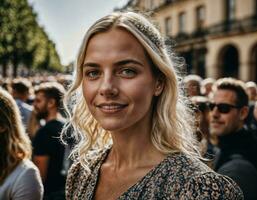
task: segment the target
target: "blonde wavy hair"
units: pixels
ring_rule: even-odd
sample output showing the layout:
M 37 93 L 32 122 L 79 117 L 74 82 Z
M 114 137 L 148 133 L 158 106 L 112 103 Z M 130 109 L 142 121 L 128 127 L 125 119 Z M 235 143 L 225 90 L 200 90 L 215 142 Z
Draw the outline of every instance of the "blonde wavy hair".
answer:
M 176 62 L 177 59 L 172 52 L 168 53 L 164 40 L 158 30 L 147 18 L 140 14 L 131 11 L 115 12 L 98 20 L 88 29 L 79 52 L 75 69 L 74 80 L 64 99 L 65 106 L 69 114 L 69 122 L 65 127 L 63 134 L 72 127 L 74 136 L 77 142 L 73 150 L 72 155 L 78 156 L 80 163 L 87 168 L 87 163 L 85 156 L 92 148 L 107 145 L 111 142 L 111 137 L 109 132 L 104 130 L 91 114 L 82 95 L 82 68 L 85 57 L 87 46 L 91 37 L 99 33 L 104 32 L 114 28 L 119 28 L 127 30 L 131 34 L 135 36 L 144 48 L 153 66 L 153 70 L 154 74 L 158 73 L 164 79 L 164 90 L 156 100 L 153 110 L 151 140 L 154 146 L 161 152 L 166 154 L 174 152 L 182 152 L 188 155 L 199 158 L 200 157 L 197 143 L 193 133 L 193 121 L 194 119 L 192 113 L 187 105 L 188 101 L 184 96 L 180 86 L 181 79 L 175 69 L 180 64 Z
M 4 181 L 5 179 L 12 171 L 23 159 L 27 158 L 31 158 L 32 150 L 30 140 L 28 136 L 25 132 L 21 119 L 20 113 L 17 105 L 12 96 L 6 91 L 0 88 L 0 130 L 1 128 L 0 135 L 0 149 L 1 147 L 0 154 L 0 186 Z

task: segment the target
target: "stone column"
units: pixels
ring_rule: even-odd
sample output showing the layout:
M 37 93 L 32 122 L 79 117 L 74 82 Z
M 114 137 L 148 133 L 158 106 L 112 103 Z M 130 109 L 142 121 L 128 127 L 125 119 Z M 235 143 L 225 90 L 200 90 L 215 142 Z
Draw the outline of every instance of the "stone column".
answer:
M 239 62 L 239 79 L 245 81 L 249 81 L 251 78 L 250 61 L 249 62 L 250 57 L 251 56 L 247 54 L 248 51 L 242 47 L 240 47 L 240 52 L 241 54 L 239 58 L 240 59 Z

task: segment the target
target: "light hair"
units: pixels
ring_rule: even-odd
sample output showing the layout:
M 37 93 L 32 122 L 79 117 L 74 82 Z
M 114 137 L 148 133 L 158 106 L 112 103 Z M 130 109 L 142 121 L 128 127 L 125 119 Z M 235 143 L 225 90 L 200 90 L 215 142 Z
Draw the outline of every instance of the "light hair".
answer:
M 248 81 L 247 83 L 246 81 L 246 85 L 245 83 L 246 88 L 253 88 L 257 89 L 257 87 L 256 83 L 252 81 Z
M 195 82 L 199 83 L 199 87 L 202 81 L 202 79 L 199 75 L 193 74 L 189 74 L 191 75 L 186 75 L 188 76 L 184 77 L 184 83 L 187 83 L 191 81 L 195 81 Z
M 82 95 L 82 68 L 85 57 L 87 45 L 90 39 L 95 35 L 102 32 L 106 32 L 111 29 L 118 28 L 125 30 L 137 38 L 145 50 L 151 63 L 153 64 L 153 72 L 159 72 L 164 82 L 164 90 L 157 99 L 153 108 L 153 114 L 151 132 L 151 141 L 156 148 L 161 152 L 165 154 L 176 152 L 182 152 L 195 157 L 199 158 L 200 154 L 193 133 L 193 118 L 189 108 L 185 105 L 189 101 L 183 96 L 179 86 L 180 78 L 175 71 L 175 62 L 176 58 L 171 59 L 172 54 L 168 54 L 165 43 L 158 30 L 147 18 L 140 14 L 129 11 L 123 12 L 115 12 L 102 18 L 92 25 L 87 32 L 85 36 L 79 52 L 75 70 L 74 81 L 71 86 L 64 99 L 66 106 L 69 112 L 70 122 L 66 126 L 62 135 L 72 126 L 77 143 L 73 151 L 73 155 L 77 155 L 82 165 L 87 169 L 87 163 L 85 156 L 89 151 L 96 146 L 103 146 L 108 145 L 111 141 L 111 137 L 109 132 L 104 130 L 91 114 Z
M 12 96 L 6 91 L 0 88 L 0 124 L 1 128 L 0 137 L 0 184 L 1 185 L 5 179 L 12 171 L 23 159 L 27 159 L 31 158 L 32 150 L 30 141 L 28 136 L 25 132 L 24 128 L 22 124 L 20 113 L 17 105 Z

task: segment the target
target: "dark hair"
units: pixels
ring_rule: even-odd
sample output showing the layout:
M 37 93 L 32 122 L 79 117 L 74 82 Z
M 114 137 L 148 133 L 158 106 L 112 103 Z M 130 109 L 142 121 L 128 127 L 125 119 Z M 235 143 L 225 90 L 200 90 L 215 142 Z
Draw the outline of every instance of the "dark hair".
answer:
M 44 93 L 45 97 L 49 99 L 54 99 L 56 103 L 56 105 L 58 109 L 62 109 L 63 105 L 62 103 L 62 99 L 64 95 L 65 91 L 64 87 L 60 84 L 56 82 L 45 82 L 47 83 L 42 83 L 38 86 L 35 89 L 35 94 L 39 93 L 40 92 Z
M 31 82 L 28 80 L 23 78 L 21 79 L 14 79 L 11 84 L 12 89 L 16 91 L 16 92 L 20 94 L 24 94 L 28 93 L 31 86 Z
M 245 84 L 243 81 L 233 78 L 224 78 L 217 80 L 217 81 L 214 85 L 214 90 L 221 89 L 226 90 L 230 90 L 234 92 L 235 92 L 236 96 L 236 105 L 240 107 L 247 106 L 248 106 L 248 100 L 249 102 L 248 96 L 245 89 Z

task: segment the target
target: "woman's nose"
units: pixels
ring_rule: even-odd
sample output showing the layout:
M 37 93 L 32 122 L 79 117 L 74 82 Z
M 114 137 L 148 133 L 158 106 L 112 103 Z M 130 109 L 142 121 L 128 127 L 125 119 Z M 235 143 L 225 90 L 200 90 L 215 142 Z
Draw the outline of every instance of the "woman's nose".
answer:
M 116 81 L 114 76 L 110 74 L 106 74 L 103 78 L 103 79 L 100 86 L 99 92 L 101 96 L 109 97 L 113 97 L 118 95 L 118 91 L 119 91 L 117 86 Z

